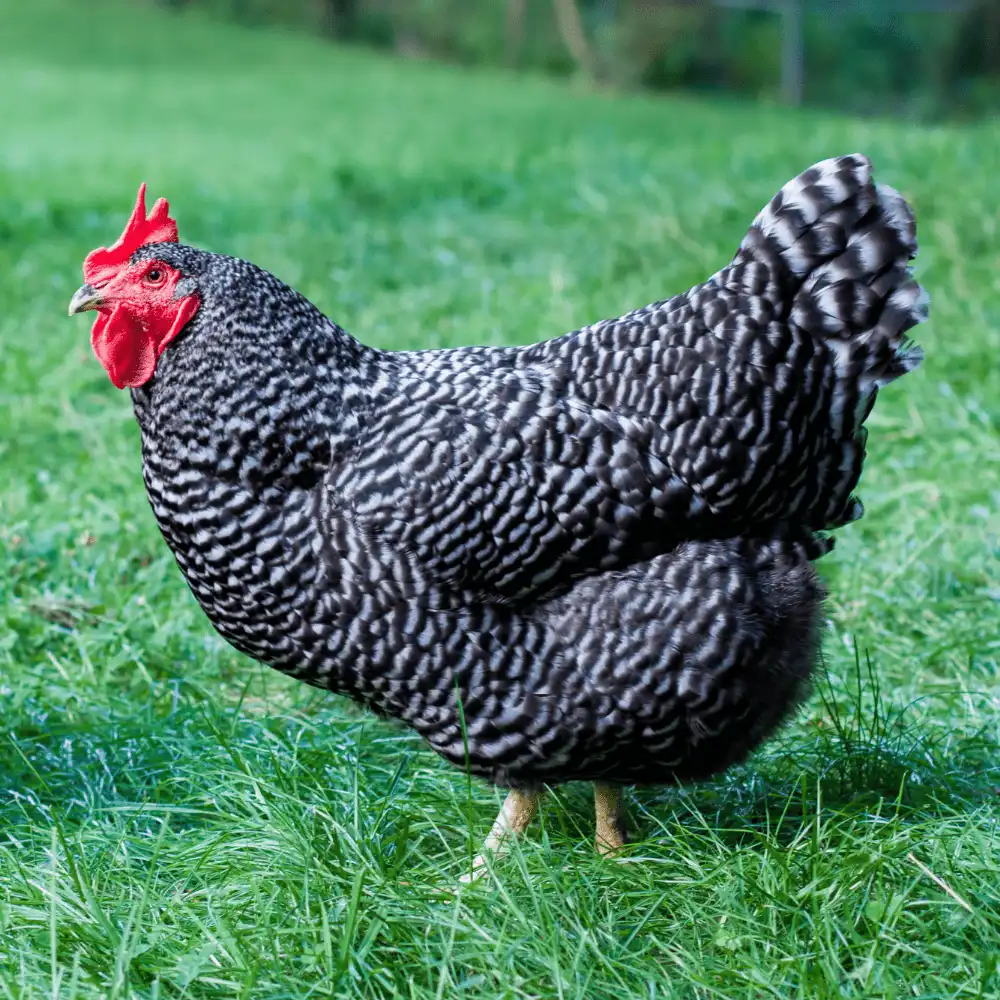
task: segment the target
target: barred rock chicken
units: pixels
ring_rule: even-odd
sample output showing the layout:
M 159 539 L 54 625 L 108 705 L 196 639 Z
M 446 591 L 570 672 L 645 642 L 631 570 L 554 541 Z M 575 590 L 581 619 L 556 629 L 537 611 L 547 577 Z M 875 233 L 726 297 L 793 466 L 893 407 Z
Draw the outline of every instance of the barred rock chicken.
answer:
M 403 720 L 449 761 L 510 791 L 486 845 L 494 851 L 529 822 L 541 787 L 580 778 L 595 782 L 598 848 L 609 851 L 623 843 L 618 786 L 703 779 L 745 758 L 802 698 L 815 656 L 822 589 L 812 565 L 832 544 L 822 532 L 859 518 L 863 508 L 853 495 L 865 457 L 865 422 L 880 387 L 919 365 L 921 354 L 905 334 L 926 316 L 925 298 L 908 267 L 917 250 L 912 212 L 896 191 L 873 185 L 869 160 L 855 154 L 818 163 L 785 186 L 754 221 L 731 264 L 688 292 L 534 346 L 391 352 L 364 347 L 291 288 L 251 263 L 182 245 L 162 198 L 146 216 L 143 188 L 119 242 L 90 253 L 69 313 L 96 309 L 92 346 L 116 387 L 129 387 L 141 431 L 144 481 L 157 522 L 197 600 L 219 632 L 239 650 L 293 676 L 351 697 L 378 713 Z

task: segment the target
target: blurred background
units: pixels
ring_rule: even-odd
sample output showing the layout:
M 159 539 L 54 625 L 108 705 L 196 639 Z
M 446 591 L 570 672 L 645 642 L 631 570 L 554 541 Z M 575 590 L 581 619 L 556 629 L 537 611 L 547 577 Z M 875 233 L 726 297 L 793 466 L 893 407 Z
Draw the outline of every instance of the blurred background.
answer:
M 173 9 L 199 9 L 249 25 L 282 25 L 344 41 L 467 64 L 509 66 L 562 75 L 578 75 L 608 85 L 661 90 L 725 91 L 798 103 L 803 101 L 863 113 L 889 113 L 921 117 L 983 114 L 1000 108 L 1000 0 L 525 0 L 157 0 Z

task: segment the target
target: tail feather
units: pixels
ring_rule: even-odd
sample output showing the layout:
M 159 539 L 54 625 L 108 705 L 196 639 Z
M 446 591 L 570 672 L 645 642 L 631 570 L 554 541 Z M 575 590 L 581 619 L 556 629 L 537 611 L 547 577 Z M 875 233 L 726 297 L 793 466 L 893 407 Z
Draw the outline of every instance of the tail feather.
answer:
M 864 460 L 866 435 L 864 425 L 880 387 L 916 368 L 924 355 L 907 334 L 928 316 L 928 296 L 914 279 L 909 265 L 917 253 L 916 223 L 909 207 L 898 191 L 873 183 L 871 163 L 862 155 L 850 155 L 820 162 L 786 184 L 755 219 L 722 283 L 729 288 L 766 297 L 775 318 L 793 328 L 800 337 L 822 343 L 833 369 L 830 385 L 813 404 L 824 413 L 826 426 L 817 443 L 805 516 L 815 525 L 833 527 L 861 517 L 863 509 L 853 494 Z
M 873 390 L 918 367 L 924 354 L 905 334 L 928 316 L 928 298 L 908 267 L 918 250 L 915 219 L 903 196 L 888 186 L 873 184 L 871 162 L 857 153 L 817 163 L 784 186 L 755 219 L 737 255 L 737 261 L 756 260 L 779 266 L 777 297 L 786 308 L 789 321 L 811 335 L 821 337 L 832 350 L 844 377 L 856 379 L 858 394 L 865 408 Z

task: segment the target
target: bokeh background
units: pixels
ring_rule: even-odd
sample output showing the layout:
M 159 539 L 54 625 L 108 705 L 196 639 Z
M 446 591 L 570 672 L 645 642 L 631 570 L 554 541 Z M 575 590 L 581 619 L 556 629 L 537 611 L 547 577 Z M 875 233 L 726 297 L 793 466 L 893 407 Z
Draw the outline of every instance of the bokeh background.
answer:
M 351 2 L 11 0 L 0 2 L 0 997 L 7 998 L 749 998 L 984 998 L 997 995 L 1000 928 L 1000 252 L 997 4 L 733 5 L 580 0 Z M 119 235 L 141 180 L 170 200 L 184 242 L 252 259 L 295 286 L 360 339 L 388 349 L 534 341 L 687 289 L 729 260 L 754 215 L 784 182 L 818 159 L 858 150 L 914 204 L 922 247 L 916 271 L 932 297 L 932 322 L 915 332 L 928 353 L 923 367 L 879 396 L 861 491 L 868 511 L 821 564 L 831 594 L 816 689 L 794 722 L 744 766 L 699 787 L 638 790 L 629 800 L 636 840 L 619 865 L 593 855 L 589 789 L 561 788 L 492 882 L 455 897 L 448 892 L 496 813 L 497 795 L 441 763 L 409 733 L 249 662 L 219 640 L 190 596 L 155 527 L 143 492 L 130 398 L 114 389 L 90 351 L 86 318 L 65 316 L 85 253 Z
M 394 52 L 470 65 L 508 67 L 565 76 L 580 75 L 607 85 L 665 91 L 684 89 L 761 98 L 780 97 L 858 112 L 927 117 L 982 114 L 1000 110 L 1000 2 L 992 0 L 512 0 L 162 0 L 174 9 L 198 9 L 250 26 L 280 26 Z

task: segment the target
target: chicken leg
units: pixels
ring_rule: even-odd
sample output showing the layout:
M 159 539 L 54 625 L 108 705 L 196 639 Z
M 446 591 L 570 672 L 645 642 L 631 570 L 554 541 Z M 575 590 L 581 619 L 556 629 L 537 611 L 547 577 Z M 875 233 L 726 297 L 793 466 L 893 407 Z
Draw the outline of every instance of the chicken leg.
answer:
M 605 783 L 594 783 L 596 830 L 596 850 L 603 855 L 609 855 L 622 848 L 626 841 L 627 833 L 622 812 L 620 787 Z
M 471 871 L 460 878 L 461 883 L 470 883 L 483 877 L 487 872 L 486 855 L 492 853 L 496 859 L 507 853 L 509 837 L 524 832 L 537 810 L 541 793 L 536 791 L 524 791 L 513 788 L 507 796 L 479 855 L 474 859 Z

